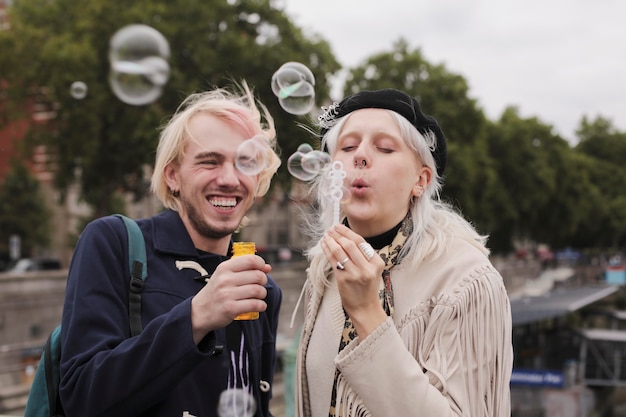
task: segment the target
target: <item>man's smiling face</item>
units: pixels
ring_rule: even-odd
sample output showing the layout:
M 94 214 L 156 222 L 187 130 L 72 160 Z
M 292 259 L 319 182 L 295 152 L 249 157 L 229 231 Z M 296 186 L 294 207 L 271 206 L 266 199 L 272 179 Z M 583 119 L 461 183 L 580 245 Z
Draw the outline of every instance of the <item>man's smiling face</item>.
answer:
M 253 204 L 258 184 L 258 176 L 245 175 L 238 170 L 235 164 L 238 148 L 248 137 L 233 125 L 222 119 L 206 113 L 199 113 L 192 118 L 188 127 L 189 136 L 182 156 L 178 162 L 172 162 L 166 169 L 166 175 L 170 189 L 180 190 L 181 217 L 197 247 L 206 249 L 207 240 L 220 240 L 227 243 L 232 233 L 236 230 L 244 216 Z

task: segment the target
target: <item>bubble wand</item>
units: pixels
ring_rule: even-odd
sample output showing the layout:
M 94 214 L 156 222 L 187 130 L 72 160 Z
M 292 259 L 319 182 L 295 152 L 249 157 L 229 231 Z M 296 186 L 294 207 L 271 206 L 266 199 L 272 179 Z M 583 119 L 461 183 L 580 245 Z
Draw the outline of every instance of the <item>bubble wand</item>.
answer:
M 326 173 L 328 181 L 328 187 L 327 196 L 333 205 L 333 225 L 340 223 L 340 204 L 345 196 L 343 184 L 343 181 L 346 176 L 346 172 L 343 168 L 343 164 L 339 161 L 334 161 Z

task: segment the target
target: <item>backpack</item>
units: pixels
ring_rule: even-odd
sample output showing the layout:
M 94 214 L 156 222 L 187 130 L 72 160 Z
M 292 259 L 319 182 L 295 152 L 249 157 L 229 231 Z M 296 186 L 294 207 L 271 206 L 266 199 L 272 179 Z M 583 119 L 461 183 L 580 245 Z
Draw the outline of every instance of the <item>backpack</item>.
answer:
M 51 333 L 46 342 L 35 374 L 26 405 L 24 417 L 57 417 L 65 415 L 60 403 L 59 394 L 61 344 L 60 335 L 61 325 L 59 324 Z M 130 282 L 129 291 L 129 314 L 131 334 L 136 335 L 142 332 L 140 312 L 141 308 L 141 294 L 144 282 L 147 276 L 147 269 L 145 245 L 143 235 L 135 221 L 120 214 L 115 214 L 123 220 L 128 233 Z

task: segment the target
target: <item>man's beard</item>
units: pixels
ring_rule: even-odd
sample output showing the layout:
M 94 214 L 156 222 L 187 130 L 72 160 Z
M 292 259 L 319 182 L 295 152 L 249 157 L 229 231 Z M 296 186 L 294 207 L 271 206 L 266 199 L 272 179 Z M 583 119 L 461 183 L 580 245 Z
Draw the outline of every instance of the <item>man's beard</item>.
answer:
M 237 226 L 233 228 L 230 227 L 221 229 L 217 229 L 204 221 L 202 216 L 194 206 L 183 201 L 181 201 L 187 214 L 193 228 L 202 236 L 209 239 L 218 239 L 226 237 L 234 233 Z

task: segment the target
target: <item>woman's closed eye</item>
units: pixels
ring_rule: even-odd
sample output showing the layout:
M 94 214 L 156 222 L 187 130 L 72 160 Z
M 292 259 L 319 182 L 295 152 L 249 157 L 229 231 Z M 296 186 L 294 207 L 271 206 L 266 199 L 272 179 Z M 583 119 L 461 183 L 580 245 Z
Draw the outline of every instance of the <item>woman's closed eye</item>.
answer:
M 349 152 L 354 150 L 358 147 L 354 145 L 347 145 L 349 146 L 345 146 L 341 147 L 341 150 L 345 152 Z

